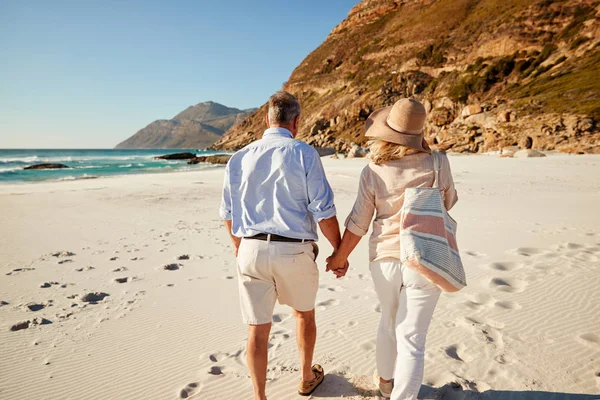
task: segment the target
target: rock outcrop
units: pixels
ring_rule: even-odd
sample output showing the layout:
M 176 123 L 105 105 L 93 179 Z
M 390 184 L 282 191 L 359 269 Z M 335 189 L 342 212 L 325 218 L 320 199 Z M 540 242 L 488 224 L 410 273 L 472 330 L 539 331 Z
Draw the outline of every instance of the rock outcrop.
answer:
M 214 155 L 210 156 L 206 156 L 194 157 L 195 158 L 189 160 L 187 164 L 209 163 L 212 164 L 224 165 L 228 162 L 231 157 L 231 155 Z
M 188 152 L 184 152 L 180 153 L 176 153 L 155 157 L 155 159 L 170 160 L 181 160 L 192 159 L 196 158 L 196 154 Z
M 170 120 L 158 120 L 153 122 L 128 139 L 117 145 L 116 148 L 206 148 L 218 140 L 222 134 L 251 113 L 255 109 L 243 110 L 231 108 L 212 102 L 205 102 L 189 107 Z
M 55 163 L 43 163 L 39 164 L 35 164 L 30 166 L 25 167 L 24 170 L 35 170 L 54 169 L 58 169 L 71 168 L 68 166 L 63 164 Z
M 372 111 L 392 104 L 400 98 L 412 96 L 422 101 L 427 109 L 426 137 L 432 147 L 452 152 L 475 152 L 498 151 L 508 146 L 575 153 L 600 153 L 600 81 L 597 77 L 600 66 L 600 6 L 595 0 L 575 0 L 555 1 L 535 0 L 513 1 L 505 7 L 498 7 L 497 1 L 364 0 L 354 7 L 321 45 L 305 58 L 293 72 L 283 88 L 295 94 L 302 104 L 302 125 L 297 137 L 316 147 L 332 147 L 337 151 L 347 153 L 354 143 L 364 146 L 367 140 L 364 135 L 365 120 Z M 236 150 L 263 135 L 266 104 L 227 132 L 213 147 L 222 150 Z

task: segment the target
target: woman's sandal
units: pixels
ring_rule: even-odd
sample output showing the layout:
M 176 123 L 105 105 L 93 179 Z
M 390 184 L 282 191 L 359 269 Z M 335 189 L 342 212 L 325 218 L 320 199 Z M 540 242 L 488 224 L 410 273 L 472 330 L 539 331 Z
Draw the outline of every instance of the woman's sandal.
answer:
M 299 384 L 298 389 L 298 393 L 303 396 L 308 396 L 313 393 L 318 386 L 323 382 L 324 378 L 324 373 L 323 369 L 318 363 L 312 366 L 312 370 L 315 376 L 314 380 L 308 381 L 304 381 L 302 380 Z

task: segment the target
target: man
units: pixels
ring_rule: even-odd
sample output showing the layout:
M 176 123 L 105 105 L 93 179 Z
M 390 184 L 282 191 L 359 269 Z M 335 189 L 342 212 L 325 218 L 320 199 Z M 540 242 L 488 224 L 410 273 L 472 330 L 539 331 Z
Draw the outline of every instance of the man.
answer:
M 220 214 L 231 237 L 237 258 L 240 299 L 243 318 L 248 325 L 247 362 L 253 381 L 255 400 L 266 400 L 265 388 L 268 357 L 267 351 L 273 311 L 276 300 L 293 308 L 296 320 L 297 340 L 301 362 L 301 379 L 298 390 L 301 395 L 310 395 L 323 380 L 324 372 L 320 365 L 312 365 L 313 353 L 316 339 L 315 304 L 319 275 L 315 261 L 318 254 L 316 224 L 336 250 L 341 240 L 332 191 L 327 180 L 318 154 L 315 149 L 305 143 L 294 139 L 298 131 L 300 106 L 296 98 L 288 92 L 280 91 L 270 97 L 266 119 L 268 128 L 261 139 L 250 144 L 232 156 L 226 169 Z

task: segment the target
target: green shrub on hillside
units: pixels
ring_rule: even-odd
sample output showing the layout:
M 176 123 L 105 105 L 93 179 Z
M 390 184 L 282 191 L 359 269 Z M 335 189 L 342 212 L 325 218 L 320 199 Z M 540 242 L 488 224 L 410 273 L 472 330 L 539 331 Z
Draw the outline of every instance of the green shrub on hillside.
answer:
M 444 65 L 447 60 L 444 50 L 446 46 L 443 42 L 442 44 L 437 43 L 429 45 L 417 52 L 416 56 L 419 61 L 421 65 L 425 66 L 436 67 L 440 67 Z

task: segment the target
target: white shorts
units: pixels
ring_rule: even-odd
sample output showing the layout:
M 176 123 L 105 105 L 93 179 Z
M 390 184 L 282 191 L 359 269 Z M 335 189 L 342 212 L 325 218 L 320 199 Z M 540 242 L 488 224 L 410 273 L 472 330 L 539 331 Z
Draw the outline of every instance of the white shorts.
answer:
M 244 322 L 251 325 L 271 323 L 275 301 L 278 300 L 280 304 L 287 305 L 298 311 L 309 311 L 314 309 L 319 279 L 319 273 L 315 260 L 319 249 L 314 242 L 299 243 L 279 242 L 270 242 L 253 239 L 242 239 L 237 258 L 238 264 L 238 277 L 241 309 Z

